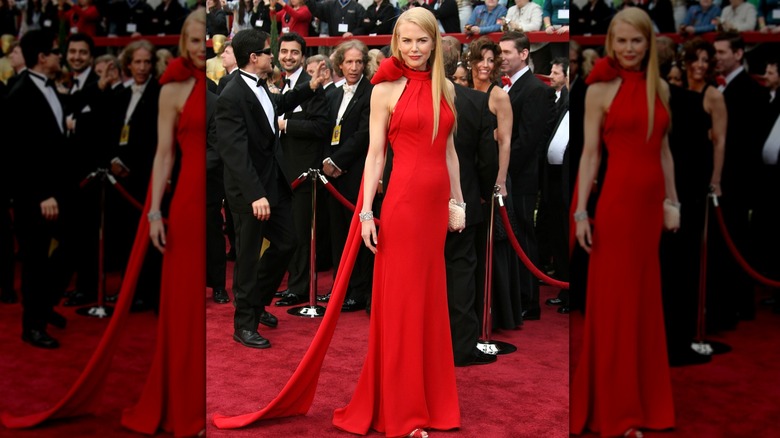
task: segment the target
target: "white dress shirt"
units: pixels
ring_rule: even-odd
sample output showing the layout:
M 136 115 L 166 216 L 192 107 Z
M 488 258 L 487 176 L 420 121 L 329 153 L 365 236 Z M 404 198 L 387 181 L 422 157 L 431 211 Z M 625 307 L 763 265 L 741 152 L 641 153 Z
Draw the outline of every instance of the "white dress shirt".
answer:
M 61 132 L 64 133 L 64 127 L 63 122 L 64 118 L 63 109 L 56 92 L 55 87 L 47 85 L 48 78 L 39 73 L 28 70 L 28 73 L 30 77 L 46 99 L 50 107 L 52 116 L 54 117 Z
M 258 87 L 257 84 L 258 79 L 257 75 L 244 71 L 239 69 L 239 74 L 242 80 L 244 80 L 256 96 L 264 111 L 269 125 L 274 133 L 276 133 L 276 129 L 274 121 L 275 113 L 273 105 L 265 87 Z

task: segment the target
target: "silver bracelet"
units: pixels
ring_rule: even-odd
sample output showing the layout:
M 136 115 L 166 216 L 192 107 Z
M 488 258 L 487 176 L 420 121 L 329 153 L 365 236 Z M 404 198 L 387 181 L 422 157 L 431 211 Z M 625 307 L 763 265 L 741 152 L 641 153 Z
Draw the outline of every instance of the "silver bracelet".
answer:
M 162 215 L 161 211 L 150 211 L 147 215 L 148 220 L 150 223 L 158 220 L 162 220 Z
M 665 204 L 667 204 L 679 210 L 681 206 L 681 203 L 679 202 L 674 202 L 669 199 L 670 198 L 665 198 L 664 203 Z
M 587 211 L 578 211 L 573 214 L 574 221 L 579 222 L 584 221 L 588 219 L 588 215 Z
M 450 203 L 458 206 L 465 210 L 466 206 L 466 203 L 464 202 L 457 202 L 454 198 L 450 198 Z
M 368 212 L 363 212 L 359 213 L 359 218 L 360 222 L 364 222 L 373 220 L 374 216 L 372 211 L 366 211 Z

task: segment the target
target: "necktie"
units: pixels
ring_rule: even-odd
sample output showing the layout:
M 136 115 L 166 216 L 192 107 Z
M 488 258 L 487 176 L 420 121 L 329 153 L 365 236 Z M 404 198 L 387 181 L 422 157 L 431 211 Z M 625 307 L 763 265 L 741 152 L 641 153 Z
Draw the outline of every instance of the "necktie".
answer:
M 79 80 L 77 78 L 73 78 L 72 83 L 71 94 L 73 94 L 80 90 L 79 84 Z
M 46 88 L 47 87 L 50 87 L 56 90 L 56 85 L 54 80 L 52 79 L 47 79 L 45 83 Z
M 345 96 L 345 98 L 347 94 L 353 95 L 354 94 L 356 85 L 350 85 L 344 84 L 342 87 L 344 91 Z
M 283 91 L 286 92 L 290 90 L 291 88 L 291 82 L 289 78 L 285 78 L 284 81 L 283 87 Z
M 134 94 L 143 92 L 143 85 L 133 84 L 131 86 L 132 91 Z

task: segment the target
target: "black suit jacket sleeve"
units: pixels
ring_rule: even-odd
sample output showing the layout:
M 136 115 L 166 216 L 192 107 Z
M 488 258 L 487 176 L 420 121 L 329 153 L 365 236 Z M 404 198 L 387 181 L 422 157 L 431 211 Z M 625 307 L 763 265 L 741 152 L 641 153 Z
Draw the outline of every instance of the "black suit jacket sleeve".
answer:
M 206 102 L 207 138 L 207 149 L 206 147 L 207 159 L 206 164 L 207 168 L 207 172 L 218 171 L 222 164 L 222 162 L 219 156 L 217 147 L 218 139 L 216 125 L 216 105 L 217 97 L 215 93 L 207 90 L 206 95 Z
M 318 87 L 317 90 L 312 90 L 308 81 L 297 84 L 293 89 L 286 93 L 282 94 L 268 93 L 275 106 L 276 114 L 282 114 L 291 111 L 308 100 L 315 95 L 320 94 L 324 95 L 323 87 Z
M 235 180 L 239 182 L 240 190 L 245 200 L 250 203 L 268 196 L 268 194 L 249 156 L 250 145 L 246 123 L 246 115 L 238 99 L 242 95 L 235 93 L 223 93 L 217 101 L 216 118 L 217 130 L 219 134 L 218 151 L 226 169 L 236 176 Z M 266 117 L 262 114 L 255 114 L 254 117 Z M 249 97 L 254 98 L 251 94 Z
M 304 104 L 304 108 L 305 118 L 291 118 L 287 120 L 285 134 L 291 137 L 309 139 L 320 139 L 327 138 L 331 134 L 329 128 L 327 99 L 324 91 L 317 93 Z M 308 84 L 308 75 L 306 81 Z

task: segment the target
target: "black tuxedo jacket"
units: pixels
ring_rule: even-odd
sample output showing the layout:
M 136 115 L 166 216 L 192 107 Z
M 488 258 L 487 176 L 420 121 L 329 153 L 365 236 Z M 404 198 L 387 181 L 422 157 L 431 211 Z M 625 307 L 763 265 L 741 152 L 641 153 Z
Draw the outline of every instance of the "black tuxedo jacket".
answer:
M 518 194 L 536 194 L 539 189 L 539 175 L 540 159 L 546 150 L 547 143 L 555 118 L 555 96 L 553 88 L 546 85 L 529 70 L 512 85 L 509 91 L 509 95 L 513 113 L 513 119 L 511 151 L 509 170 L 512 180 L 512 191 Z
M 760 129 L 756 129 L 756 120 L 762 120 L 766 117 L 768 102 L 768 91 L 751 78 L 747 72 L 741 71 L 728 85 L 723 92 L 728 114 L 728 128 L 726 138 L 726 147 L 722 180 L 722 184 L 724 195 L 736 193 L 738 195 L 749 196 L 755 187 L 752 181 L 751 174 L 754 170 L 760 167 L 763 143 Z
M 105 143 L 108 136 L 106 128 L 110 121 L 105 112 L 99 110 L 101 106 L 96 102 L 97 96 L 97 84 L 100 77 L 92 70 L 83 85 L 74 93 L 66 96 L 70 100 L 66 114 L 72 114 L 76 124 L 75 128 L 70 136 L 74 147 L 74 151 L 78 156 L 78 170 L 83 177 L 98 167 L 105 167 L 110 157 Z
M 459 13 L 457 3 L 455 0 L 441 0 L 440 5 L 438 9 L 434 9 L 433 5 L 427 4 L 421 5 L 426 9 L 432 12 L 436 19 L 440 21 L 445 33 L 458 33 L 461 31 L 460 26 Z
M 455 84 L 455 104 L 458 116 L 457 122 L 458 127 L 454 137 L 454 142 L 459 161 L 461 190 L 467 206 L 466 216 L 467 226 L 484 221 L 481 199 L 491 200 L 498 169 L 498 151 L 496 142 L 493 136 L 493 127 L 488 105 L 488 94 Z
M 285 94 L 268 93 L 274 106 L 273 128 L 269 125 L 267 116 L 253 91 L 241 77 L 237 77 L 228 83 L 217 100 L 216 117 L 217 131 L 219 135 L 218 152 L 224 163 L 225 195 L 232 211 L 239 213 L 252 213 L 251 203 L 265 197 L 273 208 L 284 194 L 290 195 L 291 191 L 288 178 L 284 175 L 282 152 L 279 139 L 277 119 L 278 115 L 294 108 L 315 94 L 310 88 L 308 82 L 299 84 L 296 88 Z
M 330 145 L 327 149 L 325 156 L 329 156 L 338 167 L 346 173 L 332 181 L 342 194 L 348 199 L 354 202 L 358 196 L 369 143 L 369 120 L 371 91 L 373 86 L 365 75 L 360 81 L 356 90 L 342 117 L 340 141 L 339 145 Z M 338 124 L 337 116 L 344 94 L 343 88 L 339 87 L 332 96 L 329 119 L 330 123 L 330 130 Z
M 130 171 L 130 176 L 123 182 L 130 193 L 134 195 L 139 202 L 143 202 L 146 195 L 157 145 L 157 129 L 160 86 L 156 79 L 150 78 L 139 101 L 127 123 L 129 127 L 129 136 L 128 143 L 124 146 L 119 145 L 120 136 L 125 122 L 126 112 L 133 93 L 131 87 L 121 87 L 117 90 L 104 92 L 104 98 L 111 99 L 112 119 L 110 137 L 114 150 L 112 157 L 118 157 Z
M 35 209 L 40 212 L 38 203 L 53 196 L 60 205 L 60 209 L 75 192 L 78 182 L 78 177 L 73 170 L 74 155 L 70 150 L 70 145 L 60 127 L 64 127 L 64 120 L 56 120 L 44 95 L 33 81 L 29 74 L 24 74 L 15 83 L 2 106 L 3 118 L 7 122 L 10 144 L 5 148 L 11 159 L 2 159 L 4 169 L 11 177 L 11 193 L 17 207 Z
M 232 72 L 227 74 L 220 78 L 217 88 L 216 93 L 218 96 L 223 91 L 225 87 L 234 77 L 238 75 L 238 71 L 237 69 Z
M 301 111 L 295 112 L 297 108 L 291 109 L 284 114 L 287 121 L 285 132 L 281 136 L 281 144 L 283 153 L 285 157 L 284 166 L 285 175 L 293 180 L 310 168 L 320 168 L 324 149 L 331 135 L 330 124 L 328 119 L 329 111 L 328 104 L 324 91 L 300 105 Z M 308 83 L 312 78 L 303 70 L 297 81 L 296 85 Z M 311 192 L 311 184 L 303 184 L 296 190 L 300 192 Z

